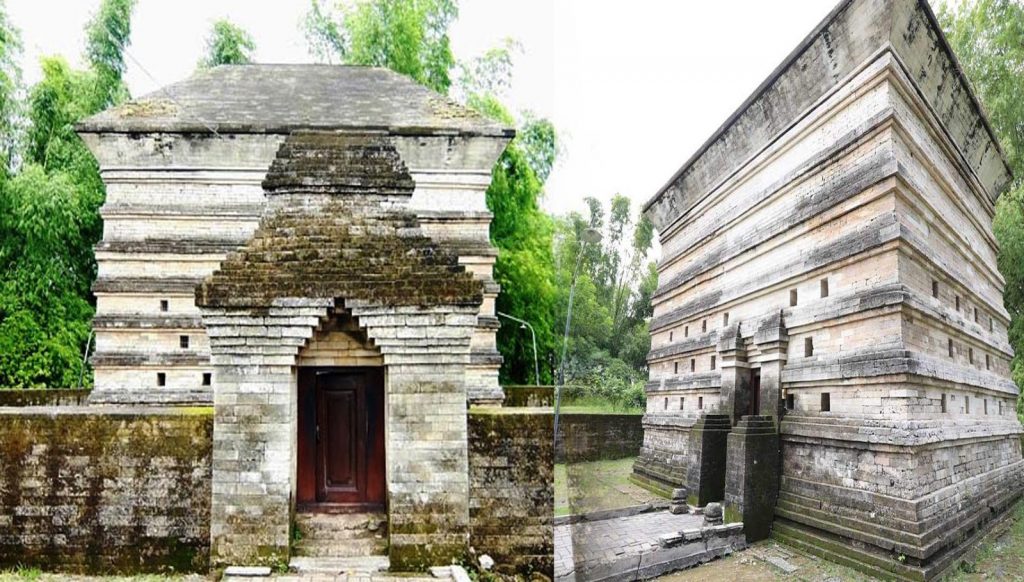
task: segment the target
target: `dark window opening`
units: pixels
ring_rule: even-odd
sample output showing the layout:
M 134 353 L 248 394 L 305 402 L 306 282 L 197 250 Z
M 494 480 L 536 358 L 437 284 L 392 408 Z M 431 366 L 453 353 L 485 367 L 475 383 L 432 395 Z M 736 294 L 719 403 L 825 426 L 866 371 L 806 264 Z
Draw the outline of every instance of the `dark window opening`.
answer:
M 160 373 L 157 373 L 157 386 L 165 386 L 166 384 L 166 374 L 162 372 L 158 372 Z
M 830 412 L 830 393 L 824 392 L 821 395 L 821 412 Z
M 1001 416 L 1003 415 L 1003 401 L 999 399 L 998 404 L 998 415 Z
M 684 337 L 688 337 L 688 326 L 685 326 L 684 329 Z
M 970 414 L 970 399 L 969 395 L 964 397 L 965 405 L 965 412 L 966 414 Z
M 160 300 L 160 311 L 163 312 L 167 312 L 169 309 L 169 301 L 167 300 Z
M 939 296 L 939 284 L 936 280 L 932 280 L 932 294 L 933 298 L 938 298 Z
M 684 410 L 685 399 L 684 397 L 680 397 L 679 400 L 679 408 L 680 410 Z
M 984 415 L 988 415 L 988 400 L 984 398 L 983 403 L 983 411 Z
M 189 336 L 185 335 L 181 335 L 179 338 L 179 342 L 180 348 L 185 349 L 189 348 L 190 341 Z
M 790 306 L 796 306 L 798 303 L 798 291 L 795 289 L 791 290 L 790 291 Z
M 968 353 L 969 359 L 969 363 L 973 365 L 974 363 L 974 355 L 973 348 L 969 348 Z
M 666 411 L 668 407 L 668 403 L 669 399 L 666 397 L 665 399 L 664 397 L 664 403 L 663 407 Z
M 978 308 L 974 306 L 973 311 L 973 318 L 975 323 L 978 323 L 979 319 Z
M 702 333 L 706 333 L 707 329 L 707 320 L 705 319 L 706 320 L 702 320 Z
M 795 409 L 795 394 L 787 394 L 785 400 L 785 408 L 791 411 Z
M 716 356 L 712 354 L 710 361 L 710 369 L 715 371 L 716 367 Z
M 948 357 L 953 358 L 954 356 L 954 346 L 952 338 L 948 339 Z
M 703 409 L 703 398 L 702 396 L 698 398 L 698 409 Z
M 990 370 L 991 368 L 991 356 L 988 354 L 986 354 L 985 359 L 985 364 L 986 370 Z
M 959 312 L 961 308 L 960 296 L 955 296 L 955 309 Z
M 674 332 L 670 331 L 669 340 L 669 342 L 672 342 L 674 334 Z
M 829 293 L 829 283 L 827 278 L 821 279 L 820 284 L 820 296 L 823 298 L 828 297 Z
M 941 397 L 940 406 L 942 414 L 947 412 L 947 395 L 942 393 Z
M 812 337 L 806 337 L 804 344 L 804 353 L 805 357 L 812 357 L 814 352 L 813 339 Z
M 695 371 L 695 359 L 691 359 L 690 364 L 690 371 L 693 372 Z
M 676 374 L 680 373 L 678 372 L 679 366 L 679 362 L 675 362 L 674 365 L 674 373 Z
M 212 373 L 203 373 L 202 376 L 202 385 L 205 386 L 210 386 L 212 383 Z

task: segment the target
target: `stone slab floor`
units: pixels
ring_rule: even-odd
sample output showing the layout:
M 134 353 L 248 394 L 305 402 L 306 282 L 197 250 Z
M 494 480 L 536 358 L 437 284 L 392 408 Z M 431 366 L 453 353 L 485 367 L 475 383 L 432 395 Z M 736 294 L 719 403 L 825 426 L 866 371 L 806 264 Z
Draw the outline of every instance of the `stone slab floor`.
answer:
M 700 528 L 703 523 L 703 517 L 686 514 L 675 515 L 663 510 L 635 515 L 574 524 L 558 525 L 555 529 L 555 580 L 571 580 L 574 573 L 601 564 L 609 564 L 655 551 L 658 547 L 658 536 L 687 529 Z M 576 540 L 575 549 L 572 541 Z

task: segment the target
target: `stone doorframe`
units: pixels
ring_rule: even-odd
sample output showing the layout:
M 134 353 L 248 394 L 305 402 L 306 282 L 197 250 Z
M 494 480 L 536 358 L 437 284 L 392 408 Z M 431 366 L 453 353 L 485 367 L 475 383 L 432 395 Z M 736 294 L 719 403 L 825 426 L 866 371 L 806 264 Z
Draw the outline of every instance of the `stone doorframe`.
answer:
M 782 319 L 782 312 L 778 311 L 758 320 L 756 331 L 747 340 L 743 336 L 740 321 L 724 328 L 719 339 L 718 352 L 721 363 L 721 398 L 718 413 L 732 418 L 734 425 L 739 421 L 735 411 L 748 409 L 750 369 L 760 368 L 760 394 L 758 415 L 775 417 L 776 427 L 780 414 L 780 402 L 782 386 L 781 373 L 787 359 L 788 334 Z
M 463 556 L 468 548 L 469 500 L 465 373 L 470 361 L 470 341 L 477 323 L 477 306 L 380 306 L 367 302 L 304 298 L 281 298 L 263 311 L 203 307 L 204 321 L 210 337 L 215 376 L 211 554 L 214 564 L 272 565 L 287 562 L 296 483 L 297 417 L 297 368 L 299 352 L 322 325 L 344 310 L 380 351 L 385 369 L 387 482 L 391 564 L 394 570 L 418 570 Z

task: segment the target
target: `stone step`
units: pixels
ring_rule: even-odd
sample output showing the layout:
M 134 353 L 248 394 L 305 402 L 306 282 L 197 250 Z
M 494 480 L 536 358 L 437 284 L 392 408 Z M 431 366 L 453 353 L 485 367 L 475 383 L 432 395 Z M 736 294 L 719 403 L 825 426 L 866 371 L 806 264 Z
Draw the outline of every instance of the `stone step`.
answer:
M 292 545 L 293 556 L 315 558 L 336 558 L 377 556 L 386 555 L 388 550 L 388 534 L 386 514 L 374 512 L 362 513 L 302 513 L 296 514 L 295 521 L 299 539 Z
M 388 551 L 388 541 L 385 537 L 378 539 L 355 539 L 343 540 L 321 539 L 313 541 L 304 539 L 294 544 L 292 548 L 292 555 L 300 557 L 328 558 L 386 556 Z
M 367 557 L 344 557 L 340 558 L 308 557 L 293 557 L 289 563 L 289 571 L 302 574 L 338 575 L 343 574 L 360 574 L 367 575 L 387 571 L 390 567 L 388 556 L 369 556 Z

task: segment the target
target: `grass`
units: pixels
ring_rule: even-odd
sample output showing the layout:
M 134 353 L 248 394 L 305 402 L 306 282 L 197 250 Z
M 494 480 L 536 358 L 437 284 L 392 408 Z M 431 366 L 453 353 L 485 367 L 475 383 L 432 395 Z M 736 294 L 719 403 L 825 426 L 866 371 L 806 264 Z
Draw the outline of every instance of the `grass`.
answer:
M 199 574 L 184 575 L 168 575 L 150 574 L 119 576 L 97 576 L 75 575 L 63 573 L 46 573 L 38 568 L 20 566 L 7 570 L 0 570 L 0 582 L 56 582 L 60 581 L 105 582 L 197 582 L 207 578 Z
M 560 413 L 593 414 L 643 414 L 645 410 L 641 407 L 625 407 L 602 398 L 594 397 L 581 397 L 574 399 L 564 401 L 560 406 Z
M 1012 522 L 1003 532 L 988 536 L 980 543 L 971 559 L 961 563 L 959 570 L 948 579 L 959 582 L 995 579 L 1021 579 L 1024 575 L 1024 501 L 1020 501 L 1013 510 Z
M 555 516 L 592 512 L 639 505 L 660 497 L 628 481 L 636 457 L 629 457 L 623 459 L 598 461 L 569 465 L 555 464 Z

